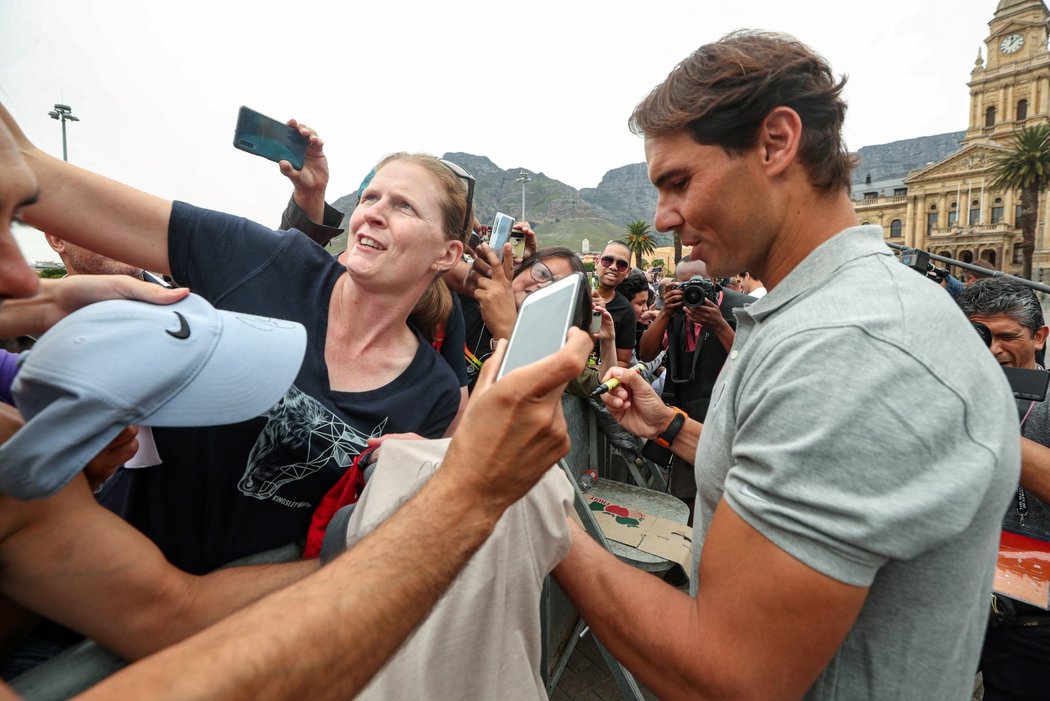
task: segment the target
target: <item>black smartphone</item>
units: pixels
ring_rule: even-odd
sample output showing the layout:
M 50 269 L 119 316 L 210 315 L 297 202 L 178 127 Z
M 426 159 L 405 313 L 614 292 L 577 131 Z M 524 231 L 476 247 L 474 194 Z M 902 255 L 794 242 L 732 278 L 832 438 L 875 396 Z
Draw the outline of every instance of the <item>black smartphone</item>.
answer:
M 1039 401 L 1045 401 L 1050 382 L 1050 373 L 1046 370 L 1004 367 L 1003 369 L 1015 398 Z
M 302 169 L 309 140 L 300 134 L 298 130 L 242 105 L 239 111 L 233 145 L 239 149 L 275 162 L 287 159 L 296 170 Z
M 587 284 L 582 273 L 574 273 L 528 295 L 519 311 L 502 364 L 497 375 L 497 381 L 510 371 L 537 361 L 557 352 L 565 343 L 569 328 L 574 326 L 587 330 L 592 306 Z

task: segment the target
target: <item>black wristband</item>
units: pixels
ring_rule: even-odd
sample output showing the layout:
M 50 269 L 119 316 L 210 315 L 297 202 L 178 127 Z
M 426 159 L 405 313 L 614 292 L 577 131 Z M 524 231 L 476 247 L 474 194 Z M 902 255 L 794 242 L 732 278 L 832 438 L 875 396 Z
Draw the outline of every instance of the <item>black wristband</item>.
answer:
M 657 436 L 655 440 L 657 444 L 665 448 L 669 448 L 685 423 L 686 415 L 682 410 L 676 407 L 670 407 L 675 411 L 675 415 L 666 429 Z

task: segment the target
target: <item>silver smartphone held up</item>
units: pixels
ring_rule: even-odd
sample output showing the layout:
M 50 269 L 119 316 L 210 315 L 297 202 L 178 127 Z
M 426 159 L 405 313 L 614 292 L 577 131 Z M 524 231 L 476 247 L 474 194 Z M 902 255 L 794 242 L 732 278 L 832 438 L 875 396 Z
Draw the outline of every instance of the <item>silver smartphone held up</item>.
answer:
M 495 253 L 498 259 L 502 261 L 504 245 L 508 241 L 514 222 L 513 218 L 501 212 L 497 212 L 493 224 L 489 242 L 489 246 Z
M 497 380 L 513 370 L 537 361 L 557 352 L 565 343 L 569 328 L 573 326 L 585 329 L 589 326 L 591 303 L 586 281 L 582 273 L 574 273 L 528 295 L 522 304 L 497 376 Z

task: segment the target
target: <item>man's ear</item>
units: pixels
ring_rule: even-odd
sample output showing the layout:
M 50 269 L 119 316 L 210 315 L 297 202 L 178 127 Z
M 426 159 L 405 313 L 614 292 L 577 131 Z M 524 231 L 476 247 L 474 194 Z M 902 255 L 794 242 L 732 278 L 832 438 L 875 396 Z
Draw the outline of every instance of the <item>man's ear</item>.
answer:
M 53 235 L 54 234 L 45 233 L 45 239 L 54 251 L 60 254 L 64 253 L 66 245 L 64 240 Z
M 1050 333 L 1050 329 L 1045 325 L 1039 328 L 1034 334 L 1034 342 L 1036 350 L 1042 350 L 1044 349 L 1048 333 Z
M 791 108 L 784 106 L 778 106 L 769 113 L 760 125 L 758 135 L 758 145 L 762 149 L 763 167 L 770 176 L 780 175 L 796 159 L 802 136 L 802 124 L 799 115 Z

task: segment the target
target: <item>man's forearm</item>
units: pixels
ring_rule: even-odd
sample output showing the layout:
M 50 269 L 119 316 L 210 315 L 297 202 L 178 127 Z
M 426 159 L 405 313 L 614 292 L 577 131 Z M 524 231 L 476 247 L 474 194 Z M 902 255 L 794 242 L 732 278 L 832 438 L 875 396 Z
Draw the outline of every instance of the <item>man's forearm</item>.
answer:
M 638 349 L 638 356 L 640 360 L 649 361 L 655 358 L 663 348 L 663 337 L 666 331 L 670 317 L 662 311 L 643 333 L 639 342 Z
M 484 509 L 440 469 L 426 487 L 373 533 L 317 573 L 250 606 L 184 642 L 128 668 L 89 691 L 83 698 L 135 697 L 184 699 L 197 698 L 350 698 L 360 691 L 434 605 L 465 563 L 490 534 L 502 510 L 497 504 Z
M 689 687 L 687 680 L 677 675 L 676 670 L 687 662 L 676 658 L 684 654 L 692 658 L 698 653 L 689 643 L 686 633 L 696 615 L 695 603 L 689 596 L 647 573 L 620 562 L 581 530 L 575 530 L 571 552 L 554 571 L 554 576 L 579 609 L 582 617 L 610 652 L 661 698 L 695 698 L 696 689 Z

